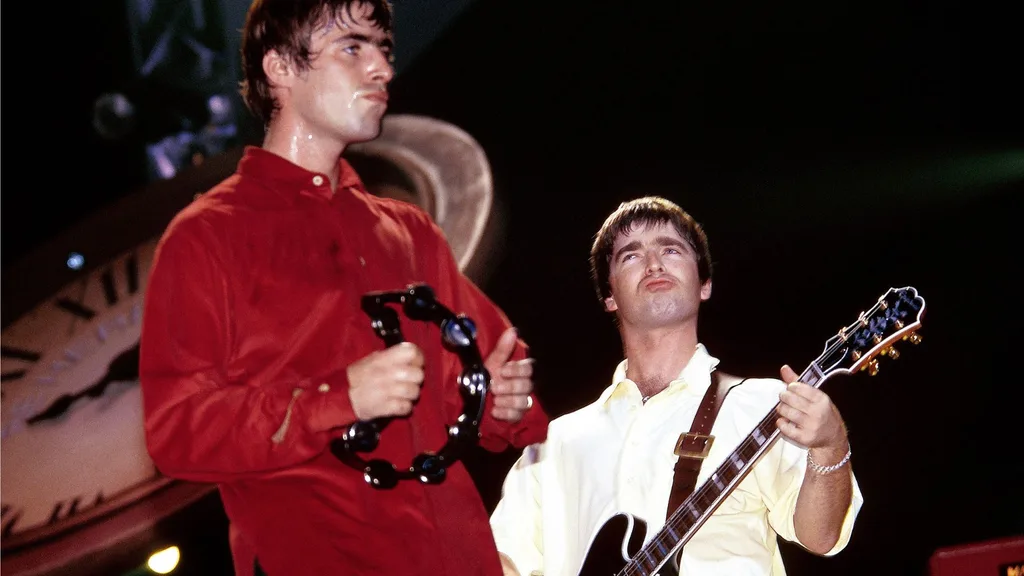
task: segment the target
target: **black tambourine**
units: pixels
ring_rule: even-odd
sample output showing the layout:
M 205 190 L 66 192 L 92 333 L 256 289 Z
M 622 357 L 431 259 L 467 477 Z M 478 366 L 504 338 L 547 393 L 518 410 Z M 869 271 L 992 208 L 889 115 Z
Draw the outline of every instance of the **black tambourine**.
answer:
M 463 412 L 453 425 L 448 426 L 447 441 L 438 452 L 425 452 L 418 455 L 406 469 L 400 471 L 393 463 L 380 459 L 365 460 L 356 453 L 373 451 L 378 445 L 381 432 L 391 418 L 380 418 L 352 423 L 342 436 L 332 441 L 330 450 L 339 460 L 363 472 L 366 482 L 377 489 L 389 489 L 395 487 L 400 479 L 415 479 L 425 484 L 436 484 L 445 480 L 447 468 L 456 462 L 464 449 L 478 441 L 480 423 L 484 415 L 485 401 L 490 379 L 476 343 L 476 328 L 472 320 L 464 315 L 457 315 L 437 301 L 433 291 L 428 285 L 410 285 L 405 291 L 367 293 L 362 297 L 361 308 L 371 319 L 372 328 L 388 347 L 404 341 L 397 313 L 389 304 L 400 305 L 406 316 L 414 320 L 433 322 L 439 326 L 443 347 L 459 356 L 463 369 L 457 380 L 463 401 Z

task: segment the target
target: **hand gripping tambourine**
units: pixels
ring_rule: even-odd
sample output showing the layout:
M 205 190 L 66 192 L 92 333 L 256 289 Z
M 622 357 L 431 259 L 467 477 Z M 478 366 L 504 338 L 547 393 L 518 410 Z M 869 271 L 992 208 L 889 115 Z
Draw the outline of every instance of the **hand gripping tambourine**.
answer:
M 400 470 L 393 463 L 380 459 L 364 460 L 357 453 L 372 451 L 377 447 L 382 430 L 391 418 L 380 418 L 352 423 L 340 438 L 332 440 L 331 452 L 343 462 L 363 472 L 365 480 L 372 486 L 379 489 L 395 488 L 399 480 L 415 479 L 425 484 L 436 484 L 445 480 L 447 468 L 455 463 L 465 448 L 477 442 L 490 378 L 476 343 L 476 329 L 472 320 L 464 315 L 457 315 L 436 301 L 433 291 L 428 285 L 410 285 L 405 291 L 367 293 L 362 297 L 361 308 L 371 319 L 371 325 L 376 333 L 389 347 L 404 341 L 397 313 L 388 304 L 400 305 L 406 316 L 414 320 L 433 322 L 439 326 L 443 347 L 459 356 L 463 370 L 457 379 L 463 402 L 463 412 L 453 425 L 448 426 L 447 441 L 438 452 L 424 452 L 415 457 L 408 467 Z

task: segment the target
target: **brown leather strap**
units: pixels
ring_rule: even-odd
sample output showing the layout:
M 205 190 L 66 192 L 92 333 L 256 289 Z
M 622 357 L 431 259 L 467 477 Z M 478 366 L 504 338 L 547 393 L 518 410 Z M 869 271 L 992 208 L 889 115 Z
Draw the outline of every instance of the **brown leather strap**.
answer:
M 693 492 L 700 469 L 713 440 L 710 433 L 726 390 L 722 390 L 723 374 L 716 370 L 711 373 L 711 382 L 697 410 L 689 433 L 682 434 L 677 442 L 675 452 L 679 457 L 675 465 L 675 473 L 666 516 L 671 515 L 685 500 Z M 725 375 L 727 379 L 733 378 Z

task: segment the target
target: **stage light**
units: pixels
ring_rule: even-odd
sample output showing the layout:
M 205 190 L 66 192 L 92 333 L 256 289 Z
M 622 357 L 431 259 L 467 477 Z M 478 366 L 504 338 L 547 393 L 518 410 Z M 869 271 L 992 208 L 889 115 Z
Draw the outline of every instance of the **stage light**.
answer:
M 84 264 L 85 259 L 83 255 L 77 252 L 73 252 L 68 255 L 66 262 L 67 267 L 72 270 L 80 270 Z
M 173 571 L 178 565 L 180 558 L 180 549 L 176 546 L 170 546 L 151 555 L 147 562 L 148 568 L 152 571 L 159 574 L 167 574 Z

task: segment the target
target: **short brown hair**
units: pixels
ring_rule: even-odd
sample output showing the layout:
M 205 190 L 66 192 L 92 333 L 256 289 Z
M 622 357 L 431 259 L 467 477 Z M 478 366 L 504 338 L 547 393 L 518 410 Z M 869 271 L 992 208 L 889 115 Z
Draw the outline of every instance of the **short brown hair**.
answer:
M 280 106 L 272 95 L 269 82 L 263 69 L 263 56 L 273 49 L 294 63 L 302 70 L 307 70 L 314 55 L 310 51 L 311 32 L 319 25 L 331 19 L 352 18 L 352 8 L 368 4 L 372 9 L 368 20 L 386 32 L 392 31 L 393 19 L 392 9 L 389 0 L 254 0 L 248 11 L 243 32 L 241 48 L 242 68 L 244 76 L 240 90 L 247 107 L 265 125 Z
M 611 289 L 609 281 L 610 261 L 615 240 L 621 234 L 627 234 L 636 227 L 656 224 L 671 223 L 679 234 L 688 242 L 696 254 L 698 273 L 702 284 L 711 278 L 712 264 L 707 237 L 701 225 L 690 215 L 673 202 L 659 196 L 646 196 L 623 203 L 611 214 L 607 218 L 596 236 L 590 252 L 590 263 L 591 277 L 598 296 L 601 301 L 611 296 Z

